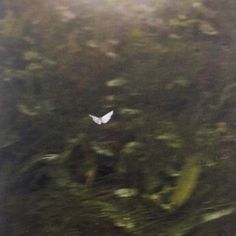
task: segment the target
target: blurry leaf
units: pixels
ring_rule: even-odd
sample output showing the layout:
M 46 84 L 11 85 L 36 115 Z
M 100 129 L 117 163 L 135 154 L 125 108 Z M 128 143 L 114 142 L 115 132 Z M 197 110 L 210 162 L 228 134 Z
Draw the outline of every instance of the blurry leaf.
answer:
M 26 69 L 33 72 L 43 69 L 43 68 L 42 64 L 38 63 L 30 63 L 27 67 Z
M 12 78 L 23 79 L 29 78 L 28 77 L 28 73 L 29 75 L 28 71 L 24 70 L 18 70 L 10 69 L 6 69 L 2 72 L 4 73 L 2 74 L 4 78 L 3 79 L 3 80 L 8 81 L 12 80 Z
M 140 114 L 141 111 L 137 109 L 125 108 L 124 108 L 120 110 L 120 114 L 125 115 L 136 115 Z
M 185 20 L 189 18 L 187 16 L 183 14 L 179 14 L 178 16 L 177 14 L 177 18 L 181 20 Z
M 203 220 L 202 220 L 204 223 L 207 222 L 218 219 L 225 216 L 229 215 L 235 212 L 236 209 L 233 207 L 229 207 L 231 208 L 215 211 L 216 212 L 207 213 L 203 215 Z
M 180 176 L 180 172 L 175 169 L 172 167 L 167 167 L 166 170 L 166 174 L 171 177 L 176 177 Z
M 117 54 L 113 52 L 106 52 L 106 56 L 110 58 L 113 58 L 114 59 L 118 57 L 118 54 Z
M 90 41 L 87 41 L 86 45 L 91 48 L 98 48 L 98 46 L 96 42 L 92 40 L 88 40 Z
M 178 18 L 172 19 L 170 21 L 170 26 L 183 27 L 189 27 L 197 23 L 199 21 L 194 19 L 189 19 L 185 16 L 183 15 L 179 15 Z
M 117 98 L 115 96 L 111 95 L 107 96 L 106 95 L 106 100 L 109 101 L 113 101 Z
M 53 160 L 57 159 L 59 156 L 59 154 L 46 154 L 44 155 L 43 155 L 41 159 L 44 160 L 52 161 Z
M 64 6 L 58 6 L 55 8 L 59 11 L 57 12 L 60 12 L 61 16 L 63 22 L 66 22 L 76 17 L 75 13 L 72 12 L 68 7 Z
M 207 22 L 202 22 L 201 26 L 200 24 L 200 29 L 202 33 L 208 35 L 213 35 L 211 36 L 215 35 L 218 35 L 219 33 L 214 27 Z
M 103 203 L 102 204 L 102 208 L 103 214 L 111 219 L 112 219 L 114 225 L 115 225 L 129 231 L 135 229 L 136 224 L 134 219 L 129 216 L 128 217 L 126 213 L 123 213 L 115 208 L 114 206 L 110 204 L 110 205 Z M 90 203 L 89 207 L 91 205 L 90 200 Z M 94 202 L 94 201 L 95 200 L 91 201 Z M 101 203 L 100 204 L 101 206 Z
M 216 123 L 216 132 L 222 134 L 226 134 L 228 130 L 227 123 L 225 122 L 220 122 Z
M 28 101 L 28 102 L 26 105 L 25 103 L 17 105 L 18 110 L 22 113 L 29 116 L 36 116 L 41 114 L 50 113 L 54 108 L 51 103 L 47 100 L 43 101 L 37 100 L 39 101 L 33 100 L 32 101 Z
M 161 195 L 158 193 L 155 193 L 151 194 L 147 194 L 143 196 L 145 198 L 154 202 L 159 203 L 160 203 L 161 199 Z
M 133 221 L 130 217 L 122 217 L 124 218 L 115 219 L 117 220 L 113 223 L 116 225 L 120 227 L 122 227 L 128 229 L 132 229 L 136 226 L 135 225 Z
M 28 116 L 36 116 L 39 114 L 39 110 L 40 106 L 39 108 L 38 106 L 32 109 L 30 109 L 27 105 L 23 104 L 19 104 L 21 105 L 18 105 L 18 108 L 20 112 Z
M 169 38 L 176 39 L 181 39 L 182 37 L 180 35 L 176 34 L 172 34 L 168 35 Z
M 110 156 L 110 157 L 114 155 L 112 151 L 107 147 L 106 146 L 105 144 L 101 143 L 93 143 L 92 146 L 92 148 L 95 152 L 96 153 L 101 155 Z
M 126 198 L 136 196 L 138 193 L 137 189 L 127 188 L 124 188 L 120 189 L 116 190 L 115 189 L 114 194 L 122 198 Z
M 106 83 L 107 86 L 110 87 L 120 87 L 126 84 L 127 83 L 126 79 L 122 78 L 118 78 L 111 80 Z
M 156 137 L 157 140 L 161 140 L 164 141 L 167 145 L 168 146 L 174 148 L 181 148 L 183 145 L 183 141 L 180 136 L 177 135 L 172 133 L 165 133 Z
M 140 151 L 140 149 L 144 146 L 139 142 L 131 142 L 127 143 L 124 147 L 121 152 L 125 155 L 130 155 L 135 153 L 139 151 Z
M 116 39 L 112 39 L 114 38 L 110 39 L 107 41 L 108 44 L 113 45 L 118 45 L 119 43 L 120 42 Z
M 190 157 L 186 162 L 181 171 L 179 178 L 178 178 L 176 187 L 170 199 L 171 203 L 171 206 L 175 208 L 175 209 L 181 206 L 189 199 L 197 185 L 200 174 L 201 169 L 197 157 Z
M 39 55 L 40 54 L 34 51 L 28 51 L 24 53 L 24 59 L 28 61 L 37 60 L 41 59 L 41 56 Z
M 56 61 L 50 60 L 48 59 L 44 59 L 42 62 L 43 65 L 52 66 L 56 65 Z

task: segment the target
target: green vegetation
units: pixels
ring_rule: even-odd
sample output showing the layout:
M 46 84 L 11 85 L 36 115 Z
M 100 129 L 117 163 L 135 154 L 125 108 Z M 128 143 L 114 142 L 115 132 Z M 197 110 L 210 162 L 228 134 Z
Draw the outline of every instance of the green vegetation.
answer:
M 236 3 L 232 0 L 144 1 L 120 0 L 57 1 L 1 0 L 0 5 L 0 104 L 1 111 L 0 122 L 0 235 L 25 236 L 66 235 L 70 236 L 115 235 L 184 236 L 235 235 L 236 164 L 235 157 L 236 125 L 235 67 L 236 43 Z M 114 109 L 114 114 L 110 122 L 100 126 L 93 123 L 88 114 L 100 116 Z

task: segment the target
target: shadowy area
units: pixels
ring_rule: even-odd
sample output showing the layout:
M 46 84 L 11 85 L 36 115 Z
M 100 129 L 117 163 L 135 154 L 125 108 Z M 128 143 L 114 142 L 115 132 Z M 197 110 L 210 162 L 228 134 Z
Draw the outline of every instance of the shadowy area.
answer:
M 121 0 L 56 0 L 52 1 L 2 0 L 0 4 L 0 203 L 0 235 L 13 236 L 61 235 L 144 236 L 213 236 L 234 235 L 235 230 L 236 168 L 235 154 L 236 150 L 236 72 L 235 68 L 236 50 L 236 2 L 232 0 L 147 1 Z M 107 123 L 98 125 L 88 114 L 100 117 L 115 111 Z

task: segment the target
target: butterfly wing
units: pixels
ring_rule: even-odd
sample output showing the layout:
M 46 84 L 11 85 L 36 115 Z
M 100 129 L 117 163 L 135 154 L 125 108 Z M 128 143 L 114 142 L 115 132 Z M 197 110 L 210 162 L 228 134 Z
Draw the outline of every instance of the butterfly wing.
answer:
M 93 120 L 94 122 L 100 125 L 102 124 L 102 122 L 101 118 L 94 116 L 89 114 L 89 115 Z
M 112 115 L 113 115 L 113 110 L 111 111 L 102 117 L 101 118 L 101 122 L 105 124 L 106 123 L 110 120 Z

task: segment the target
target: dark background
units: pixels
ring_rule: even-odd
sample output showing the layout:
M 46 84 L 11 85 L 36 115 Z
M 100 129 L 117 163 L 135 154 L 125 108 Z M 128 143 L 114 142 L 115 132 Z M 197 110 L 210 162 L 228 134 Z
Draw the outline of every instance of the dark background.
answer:
M 106 236 L 125 235 L 176 236 L 235 236 L 236 164 L 235 160 L 236 124 L 236 28 L 236 2 L 232 0 L 137 1 L 127 0 L 52 1 L 36 0 L 1 0 L 0 6 L 0 236 L 40 235 L 85 236 L 99 235 Z M 109 123 L 99 126 L 92 121 L 88 114 L 101 116 L 114 109 L 114 115 Z

